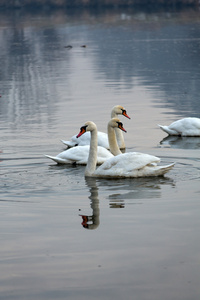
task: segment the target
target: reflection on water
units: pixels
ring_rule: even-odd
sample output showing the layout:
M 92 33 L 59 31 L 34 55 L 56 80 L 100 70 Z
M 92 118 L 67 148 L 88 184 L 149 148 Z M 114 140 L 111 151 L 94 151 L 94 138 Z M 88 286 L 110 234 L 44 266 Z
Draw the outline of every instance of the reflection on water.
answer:
M 134 12 L 125 13 L 119 10 L 110 14 L 86 12 L 79 13 L 77 18 L 76 14 L 68 14 L 62 11 L 55 13 L 28 16 L 18 13 L 14 17 L 14 23 L 12 18 L 1 15 L 0 48 L 1 75 L 0 80 L 7 83 L 1 86 L 0 114 L 2 119 L 10 121 L 14 130 L 22 123 L 29 124 L 51 124 L 54 120 L 54 113 L 56 109 L 56 103 L 58 98 L 62 101 L 76 101 L 77 94 L 73 95 L 73 90 L 77 85 L 82 91 L 82 99 L 87 98 L 88 94 L 84 90 L 84 79 L 79 72 L 84 69 L 87 76 L 87 66 L 94 64 L 93 73 L 89 80 L 105 81 L 106 88 L 113 88 L 117 93 L 124 89 L 131 91 L 138 83 L 156 90 L 158 89 L 164 93 L 163 105 L 174 109 L 178 115 L 198 116 L 199 106 L 199 54 L 200 49 L 199 24 L 193 21 L 199 18 L 198 12 L 191 12 L 185 11 L 180 14 L 173 12 L 160 13 Z M 72 43 L 74 47 L 69 52 L 64 46 Z M 89 44 L 87 48 L 80 47 L 85 41 Z M 155 105 L 160 105 L 160 100 L 155 99 Z M 91 82 L 90 89 L 95 84 Z M 190 70 L 194 75 L 190 77 Z M 68 91 L 64 90 L 65 85 Z M 43 113 L 48 111 L 48 115 Z
M 87 229 L 96 229 L 100 224 L 100 219 L 99 196 L 99 188 L 101 194 L 101 189 L 107 189 L 109 192 L 108 200 L 109 198 L 109 208 L 125 208 L 126 205 L 137 204 L 142 204 L 137 201 L 143 199 L 150 199 L 161 198 L 162 193 L 161 188 L 162 185 L 170 185 L 174 187 L 176 185 L 172 179 L 166 177 L 150 178 L 137 178 L 133 180 L 126 179 L 112 180 L 97 179 L 93 178 L 85 177 L 86 184 L 89 189 L 90 196 L 88 197 L 90 200 L 90 206 L 92 210 L 92 215 L 79 214 L 82 218 L 82 226 Z M 116 193 L 110 193 L 113 189 Z M 130 199 L 132 201 L 126 201 Z
M 108 199 L 109 199 L 111 208 L 114 204 L 117 206 L 122 207 L 120 206 L 125 207 L 125 205 L 136 204 L 139 200 L 144 199 L 150 199 L 161 198 L 162 194 L 162 186 L 165 185 L 175 186 L 174 180 L 167 177 L 158 177 L 153 179 L 149 177 L 146 178 L 137 178 L 133 180 L 129 180 L 119 181 L 117 185 L 113 182 L 112 181 L 112 185 L 109 185 L 109 189 L 110 193 Z M 111 193 L 112 189 L 115 193 Z M 136 200 L 137 202 L 135 203 L 134 200 Z M 104 184 L 107 185 L 107 183 Z
M 160 142 L 161 145 L 165 147 L 166 146 L 170 146 L 171 148 L 186 149 L 200 149 L 200 137 L 187 137 L 171 136 L 167 136 L 161 141 Z
M 114 199 L 109 201 L 109 204 L 110 208 L 124 208 L 125 206 L 125 201 L 123 199 L 117 200 L 115 196 Z
M 99 226 L 100 222 L 100 216 L 99 218 L 100 213 L 99 204 L 98 192 L 98 188 L 96 184 L 96 180 L 93 178 L 86 178 L 86 184 L 89 188 L 90 196 L 88 197 L 90 200 L 90 204 L 92 211 L 92 215 L 80 215 L 82 218 L 82 226 L 87 229 L 95 229 Z
M 177 152 L 169 147 L 156 147 L 163 135 L 155 124 L 173 121 L 173 114 L 197 116 L 200 110 L 199 92 L 200 64 L 200 42 L 199 11 L 185 11 L 151 12 L 118 9 L 110 11 L 63 11 L 27 12 L 23 10 L 0 12 L 0 128 L 1 138 L 0 153 L 1 177 L 0 184 L 1 256 L 0 291 L 2 299 L 52 300 L 79 299 L 96 300 L 113 299 L 139 299 L 160 300 L 165 295 L 172 300 L 199 299 L 198 269 L 199 253 L 199 203 L 199 149 L 187 150 L 187 156 L 182 148 Z M 84 179 L 84 166 L 58 166 L 44 158 L 44 153 L 60 153 L 63 149 L 60 139 L 71 137 L 85 121 L 92 120 L 98 124 L 98 130 L 105 132 L 110 112 L 106 109 L 117 104 L 124 105 L 133 117 L 130 121 L 122 120 L 127 131 L 126 138 L 127 151 L 138 151 L 156 155 L 167 161 L 176 161 L 175 168 L 170 172 L 169 177 L 114 180 L 96 179 Z M 67 45 L 73 46 L 69 51 Z
M 124 199 L 125 201 L 131 199 L 140 199 L 159 198 L 161 195 L 160 190 L 161 192 L 161 188 L 163 185 L 167 185 L 174 186 L 175 184 L 173 180 L 174 179 L 169 178 L 166 176 L 161 176 L 159 177 L 151 178 L 153 177 L 138 178 L 131 179 L 103 180 L 99 180 L 98 184 L 100 189 L 102 187 L 107 189 L 109 192 L 109 199 L 115 199 L 120 200 Z

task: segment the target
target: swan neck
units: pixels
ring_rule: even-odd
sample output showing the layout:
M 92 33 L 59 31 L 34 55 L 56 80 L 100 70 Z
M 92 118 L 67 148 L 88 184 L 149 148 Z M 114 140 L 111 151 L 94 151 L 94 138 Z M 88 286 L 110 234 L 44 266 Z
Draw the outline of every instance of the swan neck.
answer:
M 120 149 L 124 149 L 126 148 L 125 145 L 124 137 L 123 133 L 119 128 L 115 128 L 116 137 L 118 145 Z M 114 118 L 118 118 L 118 114 L 116 113 L 114 107 L 113 110 L 111 112 L 111 119 Z
M 107 127 L 108 135 L 109 145 L 111 153 L 116 156 L 117 155 L 121 154 L 121 152 L 118 145 L 115 132 L 115 129 L 108 124 L 108 129 Z
M 117 118 L 118 116 L 115 111 L 113 107 L 113 110 L 111 112 L 111 120 L 113 118 Z
M 85 176 L 92 176 L 95 171 L 96 167 L 97 159 L 97 149 L 98 143 L 97 128 L 96 128 L 91 131 L 90 149 L 88 159 L 87 165 L 85 171 Z
M 115 132 L 118 145 L 120 149 L 124 149 L 126 148 L 124 138 L 123 132 L 118 128 L 115 128 Z

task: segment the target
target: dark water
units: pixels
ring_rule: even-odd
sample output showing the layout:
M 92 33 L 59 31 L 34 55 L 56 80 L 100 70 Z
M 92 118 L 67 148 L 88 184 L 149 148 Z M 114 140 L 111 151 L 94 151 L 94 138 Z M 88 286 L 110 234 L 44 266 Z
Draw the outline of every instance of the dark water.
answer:
M 176 138 L 166 139 L 166 134 L 158 128 L 157 124 L 167 125 L 179 118 L 188 116 L 199 117 L 200 105 L 199 97 L 200 75 L 200 41 L 199 12 L 187 9 L 187 11 L 171 12 L 112 11 L 98 12 L 81 11 L 27 12 L 21 11 L 0 13 L 0 131 L 1 135 L 0 154 L 1 179 L 0 204 L 1 223 L 0 242 L 0 299 L 78 299 L 197 300 L 200 296 L 199 282 L 200 274 L 199 256 L 200 146 L 199 138 Z M 140 151 L 160 156 L 163 162 L 176 162 L 175 168 L 162 178 L 145 178 L 130 180 L 84 180 L 84 166 L 58 166 L 46 158 L 43 154 L 56 155 L 65 148 L 60 139 L 67 139 L 79 132 L 79 128 L 88 120 L 96 122 L 99 130 L 105 131 L 112 107 L 117 104 L 124 105 L 132 120 L 121 118 L 127 131 L 125 138 L 127 151 Z M 85 216 L 89 216 L 90 222 L 86 222 Z M 65 47 L 72 44 L 71 50 Z

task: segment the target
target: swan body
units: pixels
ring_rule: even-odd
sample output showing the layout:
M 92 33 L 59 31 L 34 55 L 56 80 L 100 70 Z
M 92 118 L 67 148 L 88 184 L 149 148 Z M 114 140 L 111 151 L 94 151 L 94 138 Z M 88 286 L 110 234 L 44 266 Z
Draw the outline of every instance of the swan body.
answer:
M 48 158 L 51 159 L 57 163 L 60 164 L 73 164 L 86 165 L 88 160 L 89 150 L 89 145 L 84 145 L 86 146 L 79 146 L 72 148 L 71 148 L 60 153 L 56 156 L 54 156 L 44 155 Z M 97 151 L 97 164 L 99 165 L 103 163 L 108 159 L 114 156 L 113 155 L 110 151 L 109 151 L 103 147 L 98 146 Z
M 90 133 L 86 131 L 85 135 L 84 135 L 79 138 L 76 137 L 76 135 L 72 136 L 70 140 L 69 141 L 61 140 L 63 143 L 69 147 L 81 146 L 90 144 Z M 109 146 L 108 137 L 107 133 L 102 132 L 98 131 L 98 146 L 101 146 L 107 149 L 109 149 Z M 114 106 L 111 112 L 111 118 L 116 118 L 119 114 L 124 116 L 130 119 L 130 118 L 127 114 L 125 109 L 121 106 L 119 105 L 115 105 L 117 106 Z M 118 144 L 120 149 L 125 149 L 125 144 L 123 135 L 122 131 L 117 128 L 116 129 L 116 136 Z
M 72 136 L 70 140 L 69 141 L 61 140 L 63 143 L 64 144 L 68 146 L 69 148 L 78 146 L 82 146 L 89 145 L 90 143 L 90 132 L 86 132 L 82 137 L 81 135 L 80 142 L 76 136 L 77 135 Z M 107 133 L 101 132 L 98 131 L 98 146 L 105 147 L 103 148 L 109 149 L 109 146 L 108 137 Z
M 129 153 L 125 153 L 114 157 L 106 161 L 95 171 L 95 176 L 102 177 L 118 177 L 123 178 L 137 177 L 158 176 L 163 175 L 171 169 L 175 164 L 171 164 L 167 166 L 159 166 L 156 164 L 160 162 L 160 159 L 155 156 L 150 155 L 141 153 L 133 152 Z
M 161 161 L 158 157 L 146 154 L 135 152 L 126 153 L 122 154 L 119 149 L 116 139 L 114 128 L 118 128 L 124 131 L 123 125 L 118 118 L 112 118 L 108 124 L 109 141 L 111 152 L 118 153 L 118 155 L 106 160 L 100 167 L 96 169 L 97 155 L 97 129 L 96 124 L 90 121 L 85 123 L 85 125 L 81 127 L 80 133 L 76 136 L 78 138 L 87 131 L 90 131 L 91 135 L 90 150 L 89 154 L 88 161 L 85 172 L 85 176 L 91 177 L 116 178 L 130 178 L 135 177 L 156 176 L 163 175 L 171 169 L 175 163 L 164 166 L 158 166 L 157 163 Z
M 188 117 L 189 118 L 184 118 L 176 121 L 167 126 L 158 125 L 162 130 L 170 135 L 183 136 L 200 136 L 200 118 Z

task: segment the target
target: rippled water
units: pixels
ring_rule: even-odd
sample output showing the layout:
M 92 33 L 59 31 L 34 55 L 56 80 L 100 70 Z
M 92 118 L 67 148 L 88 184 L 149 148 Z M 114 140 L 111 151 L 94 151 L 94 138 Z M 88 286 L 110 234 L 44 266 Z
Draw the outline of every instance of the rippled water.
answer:
M 158 128 L 157 124 L 167 125 L 179 118 L 189 116 L 199 117 L 200 45 L 199 12 L 187 10 L 178 12 L 143 12 L 139 11 L 67 12 L 62 11 L 2 13 L 0 17 L 0 96 L 0 131 L 1 135 L 0 154 L 1 180 L 0 203 L 1 207 L 0 290 L 2 299 L 105 299 L 178 300 L 199 299 L 200 294 L 199 287 L 199 215 L 200 143 L 199 138 L 166 138 L 166 134 Z M 121 118 L 127 131 L 125 135 L 126 151 L 139 151 L 160 156 L 163 162 L 176 162 L 175 168 L 164 177 L 117 180 L 84 179 L 84 166 L 59 166 L 46 158 L 43 154 L 56 155 L 66 147 L 59 140 L 68 139 L 79 132 L 79 128 L 88 120 L 96 122 L 99 130 L 105 131 L 112 107 L 117 104 L 123 105 L 132 119 Z

